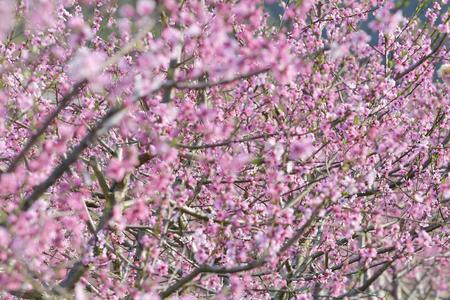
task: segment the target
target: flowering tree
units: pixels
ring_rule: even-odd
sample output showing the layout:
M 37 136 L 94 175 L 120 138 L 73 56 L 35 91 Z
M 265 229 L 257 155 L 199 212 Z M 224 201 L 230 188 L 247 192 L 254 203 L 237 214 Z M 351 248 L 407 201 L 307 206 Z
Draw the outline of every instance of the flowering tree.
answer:
M 450 237 L 448 223 L 450 215 L 450 119 L 449 10 L 447 0 L 419 2 L 411 16 L 403 17 L 404 1 L 356 0 L 239 1 L 193 0 L 141 0 L 129 2 L 111 0 L 0 0 L 0 296 L 4 299 L 278 299 L 332 299 L 370 297 L 401 299 L 447 298 L 450 287 Z

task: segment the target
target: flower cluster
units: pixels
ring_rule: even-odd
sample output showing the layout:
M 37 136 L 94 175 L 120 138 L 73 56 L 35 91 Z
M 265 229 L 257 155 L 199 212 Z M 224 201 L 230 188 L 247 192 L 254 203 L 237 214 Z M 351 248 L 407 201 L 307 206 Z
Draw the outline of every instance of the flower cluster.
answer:
M 449 14 L 447 0 L 419 1 L 412 16 L 409 12 L 415 1 L 373 0 L 312 0 L 294 1 L 148 0 L 126 1 L 90 0 L 0 0 L 0 299 L 318 299 L 322 298 L 357 299 L 368 297 L 400 299 L 407 297 L 444 299 L 450 288 L 449 228 L 450 206 L 450 71 Z

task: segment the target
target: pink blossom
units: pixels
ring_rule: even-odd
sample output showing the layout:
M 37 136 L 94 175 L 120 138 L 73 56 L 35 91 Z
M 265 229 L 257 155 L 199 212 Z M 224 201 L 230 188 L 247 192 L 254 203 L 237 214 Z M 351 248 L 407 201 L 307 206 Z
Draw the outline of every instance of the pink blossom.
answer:
M 86 300 L 88 299 L 86 293 L 82 284 L 78 283 L 75 288 L 75 299 L 78 300 Z
M 44 30 L 55 25 L 56 23 L 56 8 L 57 6 L 55 0 L 25 0 L 26 12 L 26 17 L 27 25 L 29 30 L 34 31 Z
M 10 242 L 11 237 L 10 236 L 9 232 L 5 229 L 4 228 L 0 228 L 0 248 L 7 248 Z
M 220 164 L 222 170 L 225 175 L 235 175 L 249 162 L 250 158 L 250 156 L 244 153 L 241 154 L 234 157 L 226 156 L 225 156 L 221 159 Z
M 12 28 L 13 26 L 14 19 L 15 7 L 14 1 L 10 0 L 3 0 L 1 1 L 0 2 L 0 19 L 2 20 L 0 24 L 0 41 L 3 41 Z
M 135 15 L 135 11 L 132 5 L 130 4 L 126 4 L 120 7 L 120 12 L 121 16 L 128 18 L 130 18 L 134 16 Z
M 432 240 L 430 236 L 426 231 L 423 230 L 419 232 L 418 237 L 418 243 L 423 246 L 426 247 L 431 247 L 433 244 Z
M 298 139 L 292 141 L 291 143 L 290 150 L 289 154 L 291 159 L 295 160 L 299 159 L 304 160 L 310 157 L 314 152 L 314 148 L 311 140 L 307 138 L 303 138 L 305 139 L 296 140 Z
M 371 23 L 372 28 L 376 30 L 379 30 L 387 34 L 391 34 L 397 29 L 400 24 L 404 19 L 401 10 L 399 10 L 393 14 L 391 14 L 388 8 L 389 7 L 385 7 L 380 10 L 376 12 L 376 15 L 377 19 Z
M 444 64 L 439 68 L 438 73 L 438 74 L 446 84 L 450 86 L 450 64 Z
M 133 147 L 131 147 L 124 150 L 122 158 L 113 158 L 108 166 L 107 171 L 107 175 L 111 178 L 118 182 L 121 181 L 126 174 L 134 169 L 134 168 L 139 162 L 138 158 L 137 149 Z
M 0 0 L 0 230 L 0 297 L 58 298 L 62 292 L 77 299 L 269 299 L 362 298 L 368 290 L 371 297 L 382 298 L 399 287 L 417 286 L 413 297 L 445 298 L 450 286 L 449 230 L 450 205 L 449 89 L 447 1 L 411 1 L 411 8 L 420 14 L 406 15 L 395 0 L 343 1 L 188 1 Z
M 154 10 L 156 5 L 154 1 L 152 0 L 138 0 L 136 6 L 136 10 L 139 15 L 143 16 L 150 15 Z
M 106 58 L 106 55 L 102 52 L 98 51 L 92 52 L 87 48 L 81 48 L 76 54 L 74 58 L 71 61 L 68 66 L 68 71 L 71 76 L 74 80 L 91 79 L 95 76 L 101 71 L 102 65 Z

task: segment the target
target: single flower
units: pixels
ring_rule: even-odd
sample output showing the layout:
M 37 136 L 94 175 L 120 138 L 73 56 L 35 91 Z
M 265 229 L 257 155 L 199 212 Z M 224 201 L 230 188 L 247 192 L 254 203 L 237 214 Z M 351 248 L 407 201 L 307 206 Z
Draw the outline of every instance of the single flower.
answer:
M 438 75 L 446 84 L 450 86 L 450 64 L 443 64 L 439 69 L 438 71 Z

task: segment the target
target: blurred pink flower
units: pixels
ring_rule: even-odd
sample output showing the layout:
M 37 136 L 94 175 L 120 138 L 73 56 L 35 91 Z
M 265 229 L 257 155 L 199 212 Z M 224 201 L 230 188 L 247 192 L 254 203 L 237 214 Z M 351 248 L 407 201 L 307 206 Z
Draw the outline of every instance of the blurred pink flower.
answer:
M 106 60 L 106 54 L 102 52 L 98 51 L 92 51 L 89 49 L 84 47 L 77 51 L 75 56 L 70 62 L 68 66 L 68 72 L 74 80 L 78 81 L 84 79 L 91 79 L 95 76 L 98 75 L 101 70 L 103 62 Z
M 138 0 L 136 6 L 136 10 L 139 15 L 142 16 L 150 15 L 154 10 L 156 6 L 155 2 L 151 0 Z
M 446 84 L 450 86 L 450 64 L 444 64 L 439 68 L 438 73 L 439 77 L 441 77 L 441 78 Z
M 6 37 L 14 24 L 15 14 L 15 1 L 11 0 L 0 0 L 0 41 L 3 41 Z
M 303 160 L 307 159 L 308 157 L 314 153 L 314 148 L 311 139 L 307 138 L 304 138 L 300 140 L 295 140 L 291 142 L 290 150 L 289 155 L 292 160 L 302 159 Z

